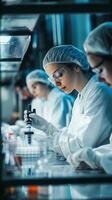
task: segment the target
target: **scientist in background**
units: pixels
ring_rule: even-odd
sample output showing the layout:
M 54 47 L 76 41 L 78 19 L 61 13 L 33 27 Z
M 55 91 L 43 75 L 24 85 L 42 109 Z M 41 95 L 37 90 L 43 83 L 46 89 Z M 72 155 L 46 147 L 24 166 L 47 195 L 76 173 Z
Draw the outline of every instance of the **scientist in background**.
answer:
M 34 114 L 31 114 L 30 116 L 32 120 L 32 126 L 45 132 L 50 138 L 52 142 L 52 149 L 57 152 L 61 153 L 66 158 L 68 162 L 74 164 L 73 159 L 74 154 L 85 147 L 90 147 L 94 148 L 109 142 L 109 138 L 112 131 L 112 95 L 110 92 L 110 88 L 105 84 L 99 82 L 90 69 L 85 55 L 83 52 L 72 45 L 62 45 L 51 48 L 46 55 L 43 61 L 43 66 L 45 70 L 52 82 L 65 92 L 70 94 L 75 88 L 79 93 L 77 98 L 75 101 L 73 109 L 71 121 L 69 125 L 66 129 L 58 129 L 41 117 Z M 27 114 L 25 111 L 25 120 L 27 123 Z
M 101 78 L 105 79 L 108 84 L 112 85 L 112 22 L 105 22 L 101 24 L 100 25 L 90 32 L 86 39 L 84 43 L 84 48 L 87 55 L 88 61 L 89 62 L 91 67 L 93 71 L 97 72 Z
M 75 98 L 70 95 L 68 95 L 64 93 L 52 84 L 49 80 L 47 75 L 44 71 L 39 69 L 40 70 L 35 70 L 29 73 L 26 78 L 26 83 L 29 90 L 29 91 L 33 97 L 34 98 L 32 102 L 32 108 L 34 108 L 36 109 L 36 113 L 41 116 L 49 122 L 50 122 L 58 128 L 61 128 L 69 125 L 71 118 L 72 113 L 72 109 Z

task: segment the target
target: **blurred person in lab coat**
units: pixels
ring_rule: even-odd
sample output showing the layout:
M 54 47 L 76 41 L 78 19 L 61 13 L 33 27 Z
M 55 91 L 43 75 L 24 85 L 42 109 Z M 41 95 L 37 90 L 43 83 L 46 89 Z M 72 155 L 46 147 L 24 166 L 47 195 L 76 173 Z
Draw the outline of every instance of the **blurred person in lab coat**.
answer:
M 69 125 L 71 119 L 72 109 L 74 101 L 74 98 L 70 95 L 68 95 L 64 93 L 52 84 L 49 80 L 47 75 L 43 70 L 39 69 L 35 70 L 34 70 L 27 75 L 26 79 L 26 83 L 29 90 L 29 91 L 33 97 L 34 98 L 32 102 L 32 108 L 35 108 L 37 114 L 50 122 L 58 128 L 62 128 Z
M 26 86 L 24 78 L 25 80 L 25 78 L 26 77 L 22 76 L 18 78 L 17 79 L 15 83 L 15 89 L 18 96 L 19 106 L 18 104 L 19 108 L 19 120 L 23 120 L 24 113 L 24 109 L 25 111 L 32 100 L 31 94 L 29 92 Z M 16 121 L 18 119 L 15 119 L 15 123 Z
M 112 130 L 112 96 L 109 87 L 105 84 L 99 82 L 90 69 L 85 55 L 83 52 L 72 45 L 62 45 L 51 48 L 47 53 L 43 61 L 43 66 L 51 81 L 66 93 L 69 94 L 75 89 L 79 92 L 78 96 L 74 103 L 72 114 L 72 118 L 69 126 L 63 129 L 58 129 L 46 120 L 39 116 L 34 114 L 30 115 L 32 121 L 32 125 L 36 128 L 41 130 L 45 132 L 49 137 L 51 143 L 51 147 L 54 151 L 58 152 L 63 155 L 69 163 L 72 163 L 72 156 L 77 152 L 85 147 L 98 147 L 109 142 L 109 138 Z M 25 110 L 24 117 L 27 122 L 27 113 Z
M 54 85 L 51 82 L 48 78 L 48 75 L 43 70 L 39 69 L 35 70 L 34 70 L 27 75 L 26 80 L 26 84 L 29 91 L 33 98 L 32 103 L 32 109 L 35 108 L 36 110 L 36 114 L 37 114 L 45 119 L 49 122 L 53 124 L 54 126 L 58 128 L 62 128 L 69 125 L 71 119 L 72 113 L 73 104 L 75 100 L 75 96 L 73 97 L 70 95 L 65 94 L 65 93 L 60 90 Z M 66 185 L 66 187 L 60 187 L 61 192 L 67 197 L 69 192 L 68 193 L 69 189 Z M 57 156 L 58 160 L 62 160 L 64 159 L 62 155 L 61 157 L 60 154 L 56 153 L 56 158 Z M 59 188 L 55 187 L 52 188 L 53 192 L 54 193 L 55 193 L 59 192 Z M 44 137 L 43 136 L 41 132 L 39 136 L 39 129 L 38 131 L 38 138 Z
M 14 80 L 15 92 L 17 93 L 15 93 L 18 100 L 17 106 L 16 104 L 13 110 L 13 113 L 11 115 L 10 124 L 14 124 L 17 122 L 15 121 L 22 120 L 23 118 L 24 113 L 23 112 L 26 108 L 27 110 L 27 105 L 31 102 L 32 98 L 22 78 L 16 78 L 18 79 Z

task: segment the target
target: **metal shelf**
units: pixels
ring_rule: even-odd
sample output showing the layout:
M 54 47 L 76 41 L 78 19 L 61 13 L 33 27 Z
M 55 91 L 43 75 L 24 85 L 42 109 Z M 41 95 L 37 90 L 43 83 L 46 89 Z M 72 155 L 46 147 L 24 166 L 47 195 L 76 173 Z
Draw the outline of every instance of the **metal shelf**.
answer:
M 112 3 L 25 3 L 27 4 L 21 3 L 23 4 L 2 4 L 1 7 L 1 12 L 0 12 L 2 15 L 5 14 L 36 14 L 41 13 L 45 14 L 68 13 L 112 13 Z

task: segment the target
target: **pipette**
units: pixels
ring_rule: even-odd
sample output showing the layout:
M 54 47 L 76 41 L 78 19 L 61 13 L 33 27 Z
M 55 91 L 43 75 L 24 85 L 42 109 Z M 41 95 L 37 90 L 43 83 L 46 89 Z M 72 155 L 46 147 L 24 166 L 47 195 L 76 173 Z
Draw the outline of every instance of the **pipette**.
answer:
M 32 142 L 32 136 L 34 133 L 32 130 L 32 125 L 31 127 L 32 122 L 31 117 L 30 119 L 29 114 L 34 113 L 36 113 L 36 111 L 34 108 L 32 112 L 31 110 L 31 106 L 29 103 L 27 113 L 27 120 L 26 125 L 27 123 L 26 128 L 25 134 L 28 136 L 28 144 L 31 144 Z

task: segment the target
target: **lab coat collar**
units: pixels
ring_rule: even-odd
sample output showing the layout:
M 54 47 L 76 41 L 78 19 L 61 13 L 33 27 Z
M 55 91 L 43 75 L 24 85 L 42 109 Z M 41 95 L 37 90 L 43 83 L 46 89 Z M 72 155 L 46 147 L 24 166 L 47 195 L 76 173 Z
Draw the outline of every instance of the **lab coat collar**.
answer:
M 89 80 L 85 86 L 79 94 L 79 98 L 82 97 L 84 97 L 89 88 L 94 84 L 92 83 L 97 81 L 97 77 L 95 76 L 93 76 L 93 77 L 89 79 Z
M 55 87 L 49 92 L 49 94 L 47 98 L 48 99 L 49 99 L 59 93 L 59 89 Z

